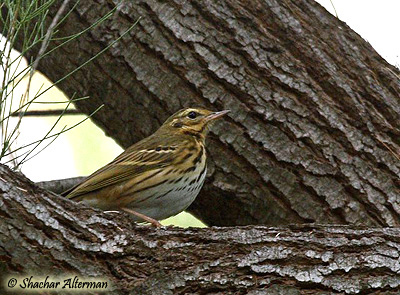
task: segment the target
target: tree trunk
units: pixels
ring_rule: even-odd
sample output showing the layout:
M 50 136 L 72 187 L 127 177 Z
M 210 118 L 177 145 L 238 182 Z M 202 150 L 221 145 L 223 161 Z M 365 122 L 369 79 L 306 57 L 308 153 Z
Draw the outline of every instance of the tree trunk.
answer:
M 20 284 L 23 278 L 43 276 L 69 278 L 80 275 L 82 280 L 89 278 L 101 278 L 109 283 L 106 294 L 300 294 L 398 294 L 400 290 L 399 252 L 400 246 L 400 228 L 355 228 L 344 226 L 295 225 L 284 228 L 257 226 L 222 228 L 187 229 L 168 227 L 157 229 L 149 226 L 135 225 L 125 213 L 107 213 L 87 207 L 47 192 L 35 186 L 23 176 L 14 173 L 4 166 L 0 166 L 0 264 L 3 295 L 10 278 L 18 278 Z M 28 292 L 17 285 L 13 290 L 19 294 Z
M 80 1 L 65 23 L 59 27 L 59 36 L 70 35 L 83 29 L 120 3 L 117 13 L 110 19 L 72 43 L 40 61 L 39 69 L 54 82 L 87 60 L 119 36 L 141 16 L 140 22 L 131 32 L 104 54 L 58 86 L 68 94 L 89 95 L 92 99 L 77 101 L 77 107 L 88 114 L 104 103 L 104 108 L 94 116 L 95 122 L 125 148 L 155 131 L 170 114 L 183 107 L 200 105 L 215 110 L 230 109 L 229 117 L 215 125 L 208 140 L 209 170 L 207 181 L 201 193 L 189 210 L 209 225 L 283 224 L 311 222 L 379 226 L 400 226 L 400 140 L 400 94 L 399 71 L 382 59 L 366 41 L 312 0 L 262 1 L 229 0 L 189 1 L 141 1 L 99 0 L 96 4 L 91 1 Z

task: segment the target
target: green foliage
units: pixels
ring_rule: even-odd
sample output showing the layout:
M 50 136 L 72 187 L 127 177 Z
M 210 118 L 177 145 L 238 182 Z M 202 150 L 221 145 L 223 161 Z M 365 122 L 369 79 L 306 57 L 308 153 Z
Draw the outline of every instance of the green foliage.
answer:
M 85 98 L 73 98 L 63 103 L 63 110 L 48 131 L 33 142 L 18 147 L 16 143 L 19 136 L 19 128 L 25 115 L 34 104 L 41 104 L 38 98 L 50 89 L 92 61 L 109 48 L 133 28 L 138 21 L 133 25 L 117 39 L 91 58 L 57 81 L 52 85 L 44 89 L 40 88 L 36 93 L 30 93 L 30 86 L 33 74 L 42 58 L 81 36 L 92 28 L 107 20 L 116 11 L 116 7 L 83 31 L 67 37 L 57 36 L 57 29 L 60 24 L 67 19 L 74 7 L 66 12 L 69 0 L 64 0 L 49 25 L 48 17 L 49 11 L 56 0 L 4 0 L 0 5 L 0 23 L 2 29 L 0 43 L 0 154 L 0 162 L 9 163 L 17 170 L 22 164 L 42 151 L 61 134 L 77 126 L 87 119 L 101 108 L 101 106 L 87 118 L 71 126 L 63 126 L 60 131 L 55 131 L 57 126 L 72 102 Z M 17 96 L 15 90 L 25 76 L 28 80 L 26 90 L 23 94 Z M 38 52 L 36 57 L 30 59 L 25 66 L 23 56 L 33 49 Z M 13 49 L 18 44 L 20 54 L 13 54 Z M 56 41 L 58 45 L 54 44 L 49 50 L 49 44 Z

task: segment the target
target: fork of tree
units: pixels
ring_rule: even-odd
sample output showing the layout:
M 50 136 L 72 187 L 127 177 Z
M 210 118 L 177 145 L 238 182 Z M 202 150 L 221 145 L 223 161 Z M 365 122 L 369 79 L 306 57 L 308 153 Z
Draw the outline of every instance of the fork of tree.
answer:
M 268 1 L 223 0 L 176 3 L 172 1 L 138 1 L 134 3 L 121 1 L 117 16 L 69 46 L 67 50 L 48 56 L 40 62 L 39 69 L 55 82 L 67 72 L 65 60 L 75 64 L 88 59 L 120 34 L 141 15 L 143 19 L 130 35 L 60 85 L 65 94 L 92 97 L 75 103 L 78 109 L 89 114 L 101 103 L 104 107 L 92 119 L 122 146 L 126 147 L 150 134 L 174 111 L 183 106 L 203 105 L 211 109 L 232 109 L 232 118 L 214 126 L 208 143 L 210 159 L 208 180 L 196 201 L 188 210 L 207 224 L 218 226 L 204 229 L 153 228 L 133 224 L 126 214 L 101 212 L 69 201 L 41 189 L 23 177 L 2 166 L 0 170 L 0 231 L 1 267 L 13 273 L 32 272 L 40 273 L 73 271 L 84 276 L 105 276 L 115 283 L 114 294 L 150 294 L 160 292 L 174 294 L 218 292 L 228 294 L 265 292 L 269 294 L 395 294 L 400 292 L 399 249 L 400 201 L 399 180 L 400 96 L 399 71 L 379 56 L 369 44 L 342 22 L 312 0 Z M 94 21 L 113 1 L 91 5 L 89 1 L 80 1 L 58 32 L 66 36 Z M 36 56 L 34 49 L 28 56 Z

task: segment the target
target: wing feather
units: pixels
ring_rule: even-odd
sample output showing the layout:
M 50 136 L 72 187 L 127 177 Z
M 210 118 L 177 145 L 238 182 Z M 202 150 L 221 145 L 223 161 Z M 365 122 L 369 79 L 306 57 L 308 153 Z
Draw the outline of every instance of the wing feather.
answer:
M 85 181 L 74 188 L 67 196 L 67 197 L 72 199 L 104 188 L 113 185 L 129 180 L 132 180 L 145 172 L 165 167 L 169 165 L 174 161 L 177 150 L 176 148 L 165 150 L 159 150 L 155 149 L 143 149 L 136 151 L 133 149 L 128 149 L 107 165 L 90 175 Z

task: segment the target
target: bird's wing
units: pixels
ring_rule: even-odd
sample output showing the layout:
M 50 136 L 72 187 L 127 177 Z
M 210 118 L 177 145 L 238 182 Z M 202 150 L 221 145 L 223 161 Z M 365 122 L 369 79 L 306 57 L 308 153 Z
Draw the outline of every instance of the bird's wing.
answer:
M 66 197 L 72 199 L 86 194 L 92 192 L 99 190 L 108 186 L 123 182 L 127 180 L 132 180 L 136 177 L 146 172 L 165 167 L 174 161 L 176 152 L 176 148 L 170 147 L 166 149 L 159 150 L 155 149 L 144 149 L 138 150 L 132 149 L 128 149 L 111 162 L 91 175 L 82 183 L 73 189 Z

